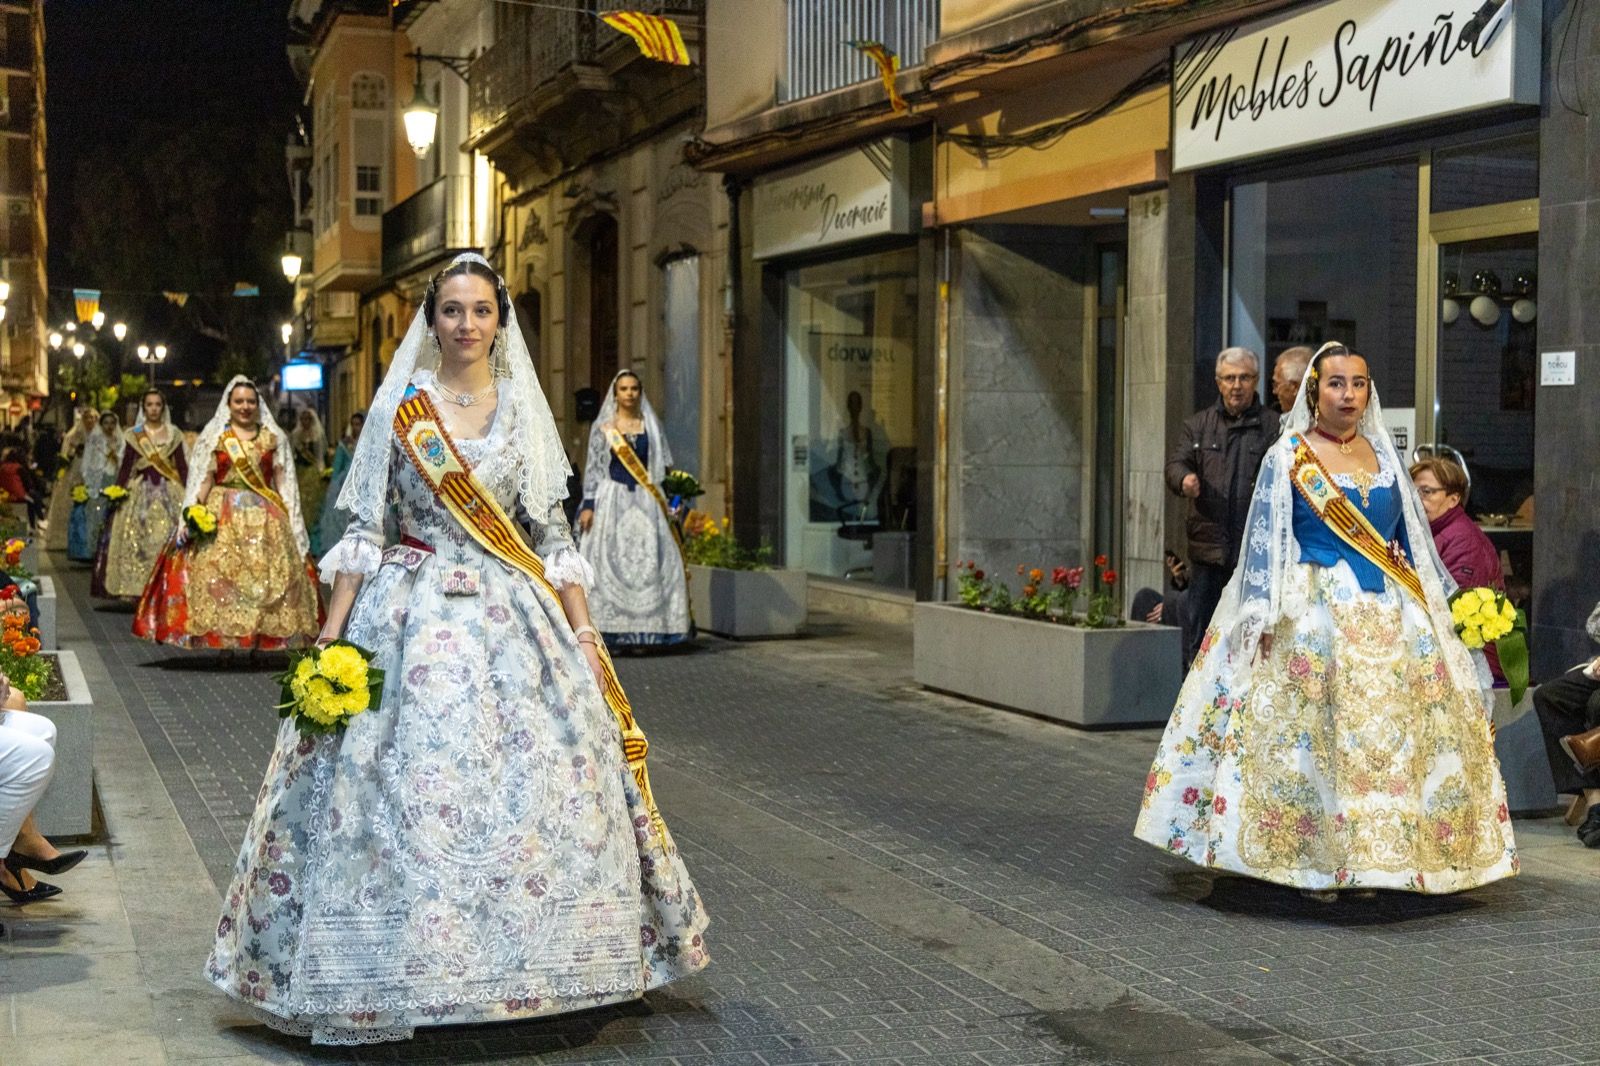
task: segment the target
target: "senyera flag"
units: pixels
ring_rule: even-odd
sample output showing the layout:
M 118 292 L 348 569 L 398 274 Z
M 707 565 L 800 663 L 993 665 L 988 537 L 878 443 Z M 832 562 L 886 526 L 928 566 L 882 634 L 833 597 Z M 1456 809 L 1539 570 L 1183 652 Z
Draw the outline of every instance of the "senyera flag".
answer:
M 908 110 L 909 106 L 898 91 L 896 84 L 896 76 L 900 68 L 900 59 L 895 53 L 879 42 L 867 40 L 851 40 L 844 43 L 866 55 L 877 67 L 886 90 L 891 108 L 894 112 L 903 112 Z
M 676 65 L 691 65 L 691 60 L 678 25 L 671 19 L 635 11 L 614 11 L 599 16 L 604 23 L 626 34 L 636 42 L 642 54 L 649 59 Z

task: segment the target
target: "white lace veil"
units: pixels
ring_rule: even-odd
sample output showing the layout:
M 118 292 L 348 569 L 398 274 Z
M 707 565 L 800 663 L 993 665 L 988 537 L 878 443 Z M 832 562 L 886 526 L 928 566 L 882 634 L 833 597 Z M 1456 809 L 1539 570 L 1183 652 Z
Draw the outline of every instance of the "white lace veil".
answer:
M 643 392 L 641 376 L 628 368 L 619 371 L 609 386 L 599 413 L 591 428 L 584 472 L 584 497 L 591 500 L 609 470 L 610 450 L 605 431 L 616 419 L 618 407 L 616 397 L 617 382 L 624 376 L 630 376 L 640 381 L 641 416 L 645 431 L 649 437 L 647 468 L 651 481 L 659 486 L 673 460 L 660 422 L 650 402 Z
M 309 445 L 316 458 L 316 462 L 320 465 L 326 461 L 327 441 L 323 425 L 316 411 L 308 406 L 295 409 L 295 426 L 290 432 L 290 440 L 298 449 Z M 299 423 L 301 418 L 309 413 L 312 423 L 311 429 L 302 429 Z
M 108 432 L 99 424 L 87 434 L 83 468 L 85 482 L 103 487 L 114 479 L 120 465 L 124 443 L 124 435 L 118 418 L 118 427 Z M 102 413 L 102 419 L 108 414 L 115 418 L 114 411 Z
M 1213 624 L 1226 639 L 1236 664 L 1235 684 L 1239 684 L 1239 671 L 1252 669 L 1257 641 L 1283 615 L 1297 616 L 1307 608 L 1298 584 L 1286 580 L 1289 568 L 1299 563 L 1299 550 L 1293 534 L 1294 491 L 1289 475 L 1293 467 L 1294 437 L 1308 433 L 1314 418 L 1309 401 L 1319 357 L 1340 343 L 1324 344 L 1308 366 L 1282 432 L 1269 449 L 1256 482 L 1238 564 L 1219 601 Z M 1478 671 L 1474 654 L 1455 635 L 1447 598 L 1458 589 L 1439 555 L 1417 493 L 1385 422 L 1375 383 L 1369 386 L 1369 403 L 1357 427 L 1387 467 L 1395 472 L 1407 541 L 1423 587 L 1434 636 L 1457 687 L 1481 693 L 1488 710 L 1487 671 Z
M 302 515 L 289 438 L 279 425 L 254 382 L 245 375 L 235 375 L 224 388 L 213 417 L 197 435 L 190 463 L 183 508 L 200 502 L 200 491 L 207 477 L 215 472 L 214 455 L 222 433 L 230 423 L 229 399 L 237 386 L 246 385 L 257 391 L 259 432 L 269 434 L 275 439 L 274 482 L 273 487 L 284 501 L 289 513 L 291 529 L 301 554 L 309 552 L 309 538 Z
M 165 394 L 153 389 L 145 389 L 139 396 L 136 419 L 133 430 L 149 427 L 153 429 L 164 427 L 170 430 L 175 429 L 171 415 L 171 408 Z M 161 420 L 153 424 L 148 423 L 144 408 L 144 398 L 153 393 L 162 397 L 163 404 Z
M 495 432 L 506 431 L 510 449 L 519 459 L 521 473 L 520 500 L 528 514 L 542 517 L 565 498 L 570 467 L 548 403 L 544 396 L 520 327 L 511 315 L 501 326 L 490 352 L 491 370 L 502 383 Z M 372 402 L 335 506 L 368 524 L 381 526 L 389 495 L 390 464 L 395 450 L 393 424 L 396 411 L 408 385 L 419 370 L 437 371 L 441 353 L 425 318 L 424 309 L 419 307 Z M 487 260 L 475 253 L 466 253 L 453 260 L 451 266 L 468 260 L 489 268 Z

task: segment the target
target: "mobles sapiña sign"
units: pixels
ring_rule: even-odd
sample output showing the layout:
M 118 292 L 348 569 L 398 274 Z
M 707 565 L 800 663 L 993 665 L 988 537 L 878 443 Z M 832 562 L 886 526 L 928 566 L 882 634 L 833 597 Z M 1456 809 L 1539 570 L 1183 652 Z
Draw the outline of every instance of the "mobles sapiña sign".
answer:
M 911 217 L 907 185 L 910 153 L 905 139 L 894 137 L 877 140 L 811 165 L 759 179 L 753 186 L 753 238 L 755 258 L 760 259 L 820 249 L 880 235 L 911 232 Z
M 1473 41 L 1462 34 L 1482 0 L 1337 0 L 1187 41 L 1174 50 L 1172 96 L 1174 169 L 1189 169 L 1489 107 L 1539 103 L 1540 7 L 1534 0 L 1510 0 L 1493 23 Z

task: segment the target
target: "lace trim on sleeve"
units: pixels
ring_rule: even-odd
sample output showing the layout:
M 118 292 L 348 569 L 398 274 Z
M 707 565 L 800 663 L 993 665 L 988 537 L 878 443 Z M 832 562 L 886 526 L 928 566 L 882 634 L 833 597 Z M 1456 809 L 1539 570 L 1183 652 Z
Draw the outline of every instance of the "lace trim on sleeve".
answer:
M 351 531 L 323 556 L 319 564 L 319 577 L 323 583 L 331 585 L 339 573 L 370 575 L 377 572 L 382 563 L 382 547 L 363 532 Z
M 543 560 L 547 578 L 558 590 L 575 584 L 586 592 L 592 588 L 595 580 L 595 574 L 589 562 L 574 547 L 561 547 Z

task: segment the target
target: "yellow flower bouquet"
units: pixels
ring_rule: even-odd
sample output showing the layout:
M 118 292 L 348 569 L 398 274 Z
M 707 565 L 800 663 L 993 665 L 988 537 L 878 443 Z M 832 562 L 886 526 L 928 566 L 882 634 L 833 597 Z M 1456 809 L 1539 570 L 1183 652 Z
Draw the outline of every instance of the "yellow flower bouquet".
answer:
M 1452 620 L 1457 633 L 1469 648 L 1481 649 L 1491 643 L 1495 646 L 1501 667 L 1511 691 L 1512 705 L 1519 703 L 1528 686 L 1528 653 L 1526 641 L 1526 616 L 1502 593 L 1488 586 L 1459 590 L 1450 600 Z
M 288 670 L 278 678 L 281 685 L 280 717 L 292 719 L 299 732 L 309 736 L 341 733 L 353 716 L 380 707 L 384 671 L 372 666 L 372 654 L 354 643 L 340 640 L 295 654 Z
M 115 506 L 125 500 L 129 494 L 127 489 L 119 485 L 112 484 L 106 487 L 101 490 L 101 494 L 108 502 L 109 506 Z
M 191 543 L 199 543 L 215 536 L 218 524 L 218 516 L 203 504 L 195 504 L 184 509 L 183 518 Z
M 80 484 L 72 488 L 71 493 L 71 499 L 76 504 L 88 503 L 89 493 L 85 485 Z

